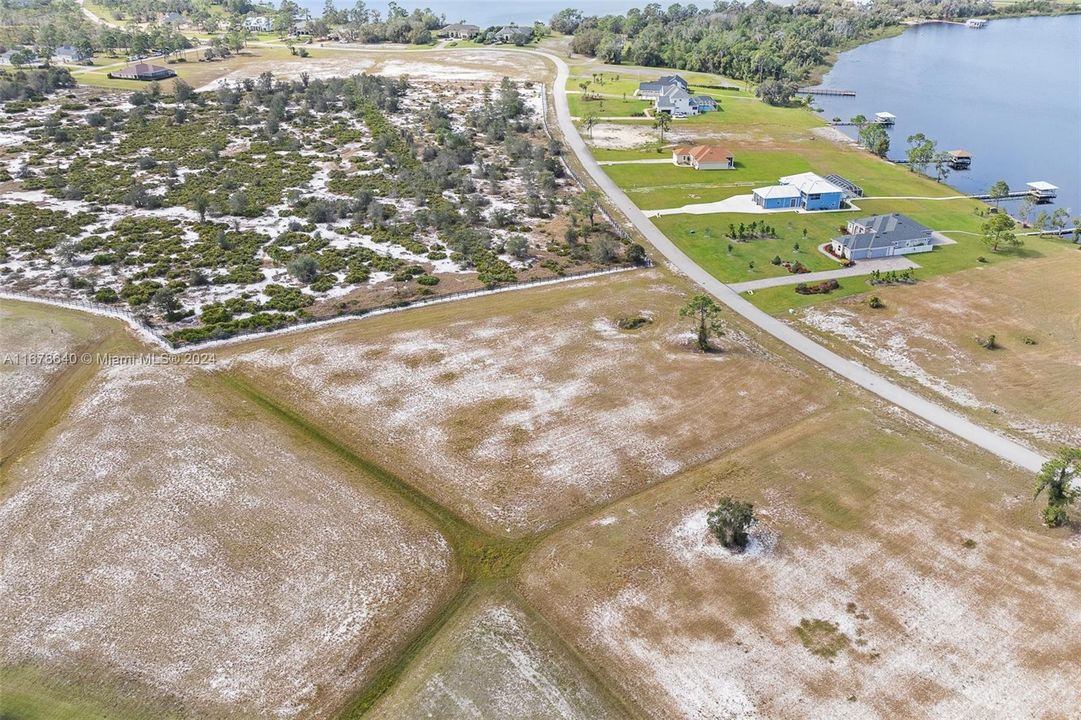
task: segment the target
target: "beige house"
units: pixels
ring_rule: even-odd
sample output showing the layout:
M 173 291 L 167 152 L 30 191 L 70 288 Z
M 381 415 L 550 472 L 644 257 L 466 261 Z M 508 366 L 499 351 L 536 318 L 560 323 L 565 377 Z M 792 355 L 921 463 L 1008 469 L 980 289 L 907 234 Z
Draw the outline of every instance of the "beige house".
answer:
M 678 166 L 692 167 L 697 170 L 722 170 L 735 168 L 734 155 L 730 151 L 714 146 L 699 145 L 695 146 L 681 146 L 673 149 L 673 163 Z

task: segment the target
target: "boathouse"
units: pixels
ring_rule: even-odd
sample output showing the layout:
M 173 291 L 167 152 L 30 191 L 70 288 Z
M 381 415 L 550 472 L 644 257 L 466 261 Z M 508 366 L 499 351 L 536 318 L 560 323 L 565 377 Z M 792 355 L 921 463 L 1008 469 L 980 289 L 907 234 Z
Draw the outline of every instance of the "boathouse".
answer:
M 896 121 L 896 116 L 888 112 L 877 112 L 875 115 L 875 122 L 885 125 L 890 126 L 894 125 Z
M 1056 198 L 1058 187 L 1045 181 L 1034 181 L 1026 184 L 1029 189 L 1029 195 L 1034 198 L 1037 203 L 1045 203 L 1050 202 Z
M 950 167 L 956 170 L 966 170 L 970 168 L 972 157 L 968 151 L 958 149 L 948 151 L 949 158 L 948 163 Z

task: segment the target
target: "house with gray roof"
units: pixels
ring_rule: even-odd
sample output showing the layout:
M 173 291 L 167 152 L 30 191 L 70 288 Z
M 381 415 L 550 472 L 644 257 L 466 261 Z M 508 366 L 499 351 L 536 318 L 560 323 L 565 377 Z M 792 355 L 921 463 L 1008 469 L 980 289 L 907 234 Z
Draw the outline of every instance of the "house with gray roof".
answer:
M 669 76 L 664 76 L 655 81 L 641 82 L 635 94 L 640 97 L 645 98 L 657 98 L 676 87 L 686 91 L 689 89 L 688 82 L 678 75 L 671 75 Z
M 501 29 L 492 35 L 492 39 L 496 42 L 522 44 L 529 42 L 532 38 L 533 33 L 532 28 L 515 26 L 508 26 Z
M 53 56 L 58 62 L 69 64 L 79 64 L 84 63 L 91 59 L 92 55 L 86 53 L 70 45 L 63 45 L 55 49 Z
M 481 27 L 471 24 L 457 23 L 455 24 L 450 24 L 440 29 L 437 34 L 444 37 L 459 39 L 471 39 L 480 33 Z
M 847 223 L 848 234 L 831 240 L 831 249 L 833 254 L 850 260 L 871 259 L 933 251 L 933 231 L 908 217 L 897 213 L 892 213 L 851 220 Z

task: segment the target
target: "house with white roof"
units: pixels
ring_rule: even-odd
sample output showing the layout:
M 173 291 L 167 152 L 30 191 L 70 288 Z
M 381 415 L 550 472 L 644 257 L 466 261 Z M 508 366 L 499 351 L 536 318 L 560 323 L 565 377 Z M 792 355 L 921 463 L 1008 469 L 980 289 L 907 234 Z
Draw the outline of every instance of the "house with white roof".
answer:
M 261 16 L 250 16 L 243 19 L 242 23 L 242 27 L 247 30 L 254 32 L 271 32 L 273 29 L 273 19 L 269 16 L 263 15 Z
M 756 189 L 752 195 L 754 202 L 765 209 L 777 209 L 795 207 L 807 210 L 835 210 L 840 208 L 844 197 L 844 190 L 831 182 L 814 173 L 807 172 L 780 178 L 778 186 Z

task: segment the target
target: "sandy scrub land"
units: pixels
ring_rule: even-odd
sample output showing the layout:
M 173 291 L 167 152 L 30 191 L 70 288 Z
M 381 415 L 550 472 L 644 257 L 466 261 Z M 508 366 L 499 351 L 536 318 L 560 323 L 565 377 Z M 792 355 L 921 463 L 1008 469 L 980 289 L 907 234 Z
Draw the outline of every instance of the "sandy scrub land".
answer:
M 266 417 L 253 405 L 225 392 L 199 370 L 135 365 L 104 367 L 59 424 L 6 472 L 14 489 L 0 507 L 0 561 L 4 569 L 0 595 L 6 621 L 0 627 L 0 666 L 41 668 L 47 677 L 104 693 L 135 685 L 149 698 L 166 698 L 176 711 L 196 717 L 326 717 L 339 708 L 455 589 L 457 572 L 448 544 L 417 515 L 398 506 L 350 466 Z

